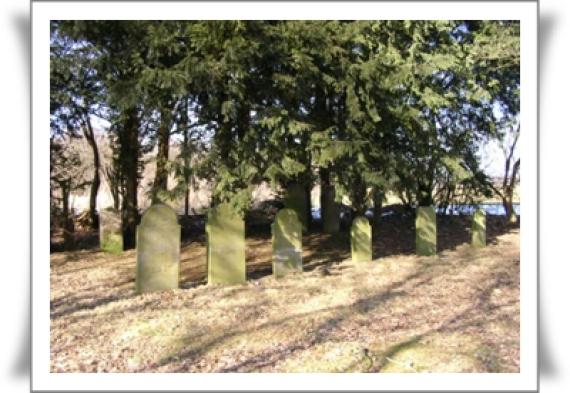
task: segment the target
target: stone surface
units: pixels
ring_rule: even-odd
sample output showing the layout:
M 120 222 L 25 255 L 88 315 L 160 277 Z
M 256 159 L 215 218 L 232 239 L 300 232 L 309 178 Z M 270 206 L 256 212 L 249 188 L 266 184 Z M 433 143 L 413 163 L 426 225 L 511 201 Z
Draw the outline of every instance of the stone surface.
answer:
M 475 247 L 486 247 L 486 212 L 482 209 L 477 209 L 474 213 L 472 219 L 472 245 Z
M 363 216 L 358 216 L 353 221 L 351 227 L 351 253 L 353 262 L 368 262 L 372 261 L 372 233 L 371 226 L 367 218 Z
M 437 251 L 437 229 L 435 209 L 429 205 L 425 207 L 418 207 L 416 211 L 416 254 L 423 256 L 428 256 L 435 255 Z
M 137 249 L 136 292 L 140 293 L 179 288 L 180 245 L 181 229 L 177 222 L 177 217 L 173 209 L 163 204 L 157 204 L 150 207 L 144 214 L 140 224 L 137 228 L 137 237 L 136 241 Z
M 226 204 L 222 204 L 214 208 L 210 209 L 206 226 L 207 248 L 208 284 L 236 284 L 246 282 L 245 239 L 245 226 L 243 218 L 233 212 L 230 206 Z
M 291 209 L 282 209 L 276 214 L 274 223 L 271 225 L 272 233 L 272 251 L 273 273 L 275 277 L 281 277 L 290 272 L 296 272 L 303 271 L 302 256 L 302 226 L 295 212 Z
M 123 244 L 122 225 L 120 212 L 119 212 L 112 208 L 108 208 L 100 211 L 99 216 L 99 231 L 100 249 L 106 252 L 117 253 L 123 252 Z
M 334 186 L 331 185 L 327 186 L 323 186 L 321 190 L 323 194 L 323 198 L 320 200 L 323 201 L 323 206 L 321 206 L 321 211 L 323 227 L 323 231 L 326 233 L 338 233 L 340 229 L 340 204 L 335 201 L 335 190 Z
M 285 207 L 294 210 L 297 214 L 302 225 L 303 232 L 306 232 L 308 229 L 309 205 L 308 196 L 304 186 L 299 183 L 292 183 L 287 186 L 285 194 L 284 203 Z

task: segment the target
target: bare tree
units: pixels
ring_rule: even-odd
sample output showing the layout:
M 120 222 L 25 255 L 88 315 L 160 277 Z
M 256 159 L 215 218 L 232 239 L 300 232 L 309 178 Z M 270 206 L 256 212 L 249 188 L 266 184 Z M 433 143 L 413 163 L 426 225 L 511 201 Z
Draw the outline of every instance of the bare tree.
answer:
M 520 169 L 520 158 L 517 153 L 517 145 L 520 135 L 520 124 L 516 124 L 508 127 L 501 140 L 503 152 L 505 157 L 505 163 L 502 183 L 500 188 L 493 184 L 491 186 L 495 193 L 501 198 L 506 214 L 507 219 L 511 222 L 516 222 L 517 218 L 513 206 L 513 200 L 514 190 L 520 179 L 519 173 Z
M 50 172 L 52 206 L 57 206 L 58 202 L 61 209 L 59 218 L 62 226 L 64 239 L 64 245 L 66 249 L 70 249 L 73 245 L 73 235 L 75 227 L 73 214 L 70 208 L 70 198 L 73 192 L 82 190 L 91 183 L 86 177 L 86 173 L 89 165 L 81 160 L 81 154 L 76 143 L 71 143 L 71 138 L 57 138 L 52 136 L 50 143 Z M 52 217 L 53 220 L 58 217 Z

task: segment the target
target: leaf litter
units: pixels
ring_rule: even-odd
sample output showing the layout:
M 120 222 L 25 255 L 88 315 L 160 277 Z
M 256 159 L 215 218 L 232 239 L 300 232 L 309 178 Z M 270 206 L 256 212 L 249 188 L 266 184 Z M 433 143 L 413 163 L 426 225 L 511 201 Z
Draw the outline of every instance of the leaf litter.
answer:
M 181 252 L 181 289 L 140 295 L 134 293 L 136 254 L 131 250 L 115 256 L 93 251 L 54 253 L 51 257 L 50 336 L 51 372 L 508 372 L 519 373 L 519 229 L 511 228 L 483 249 L 475 249 L 466 243 L 444 250 L 434 257 L 420 257 L 404 252 L 382 256 L 369 263 L 352 263 L 344 242 L 316 234 L 308 235 L 304 242 L 305 272 L 276 280 L 266 272 L 270 267 L 271 247 L 269 238 L 248 239 L 248 282 L 239 286 L 205 285 L 205 248 L 202 242 L 187 242 Z

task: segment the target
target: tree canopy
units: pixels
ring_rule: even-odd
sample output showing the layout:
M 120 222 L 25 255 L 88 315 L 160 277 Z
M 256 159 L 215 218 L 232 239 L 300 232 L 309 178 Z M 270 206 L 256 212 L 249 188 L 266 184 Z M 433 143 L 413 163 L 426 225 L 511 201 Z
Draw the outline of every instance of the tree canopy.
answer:
M 336 187 L 337 199 L 347 195 L 355 211 L 362 213 L 372 194 L 396 193 L 409 205 L 445 204 L 459 188 L 467 199 L 490 192 L 489 179 L 479 166 L 478 145 L 491 138 L 500 138 L 506 124 L 519 116 L 519 23 L 510 21 L 231 21 L 52 21 L 51 105 L 53 134 L 74 133 L 82 126 L 89 131 L 89 116 L 101 116 L 109 120 L 121 193 L 124 226 L 134 236 L 141 154 L 158 146 L 157 169 L 152 191 L 155 202 L 178 195 L 187 186 L 189 172 L 213 181 L 213 203 L 228 202 L 241 212 L 249 206 L 252 186 L 266 180 L 280 189 L 294 182 L 309 187 L 317 180 Z M 169 146 L 173 135 L 184 144 L 179 157 L 169 161 Z M 173 173 L 181 179 L 176 186 L 168 186 L 168 175 Z M 197 165 L 190 169 L 190 155 L 200 155 Z

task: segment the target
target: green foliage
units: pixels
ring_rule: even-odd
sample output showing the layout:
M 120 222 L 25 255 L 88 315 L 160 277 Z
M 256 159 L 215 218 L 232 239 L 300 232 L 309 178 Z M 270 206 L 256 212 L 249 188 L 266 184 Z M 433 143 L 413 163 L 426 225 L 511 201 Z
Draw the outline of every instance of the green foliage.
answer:
M 136 124 L 141 151 L 148 151 L 176 134 L 182 140 L 182 153 L 170 164 L 159 156 L 157 161 L 165 171 L 176 174 L 179 186 L 159 190 L 163 197 L 175 198 L 185 191 L 190 174 L 213 181 L 213 204 L 229 202 L 241 213 L 249 206 L 252 186 L 268 180 L 278 190 L 293 182 L 311 186 L 320 167 L 329 172 L 337 190 L 337 198 L 347 195 L 356 211 L 363 212 L 371 193 L 392 190 L 401 195 L 406 203 L 425 205 L 447 201 L 451 190 L 461 186 L 469 199 L 488 192 L 488 180 L 479 167 L 476 148 L 488 139 L 500 136 L 501 123 L 519 114 L 519 23 L 511 21 L 77 21 L 55 22 L 52 26 L 60 40 L 74 40 L 77 50 L 89 50 L 91 60 L 84 65 L 104 93 L 92 99 L 114 116 L 119 152 L 131 142 L 121 138 L 121 127 Z M 65 72 L 74 68 L 66 53 L 52 48 L 53 72 L 59 85 L 65 85 Z M 66 101 L 52 88 L 52 107 L 61 108 Z M 125 154 L 141 154 L 135 150 L 120 155 L 121 165 L 127 165 Z M 59 111 L 59 120 L 66 121 L 66 111 Z M 496 108 L 500 108 L 505 118 L 495 117 Z M 137 120 L 127 124 L 130 115 Z

